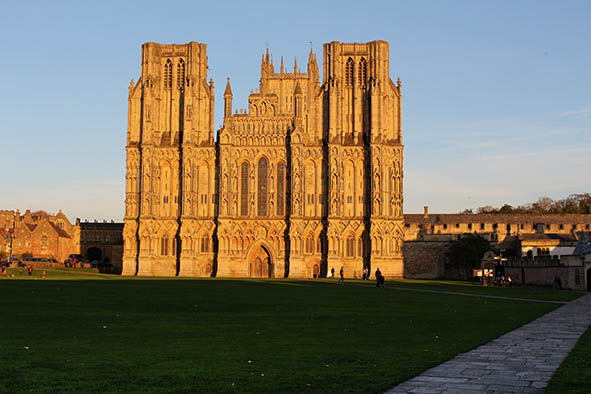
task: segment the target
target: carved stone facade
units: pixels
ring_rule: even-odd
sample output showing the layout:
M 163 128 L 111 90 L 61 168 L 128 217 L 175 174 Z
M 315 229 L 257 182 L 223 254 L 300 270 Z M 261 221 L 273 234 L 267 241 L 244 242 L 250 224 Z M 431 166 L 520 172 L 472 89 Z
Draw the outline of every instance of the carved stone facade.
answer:
M 127 149 L 127 179 L 123 268 L 123 275 L 263 277 L 324 277 L 333 268 L 337 273 L 342 266 L 346 277 L 361 277 L 364 267 L 372 271 L 379 267 L 386 277 L 401 277 L 403 273 L 402 246 L 404 226 L 402 212 L 403 147 L 401 130 L 400 83 L 394 85 L 389 76 L 389 51 L 387 41 L 375 41 L 363 44 L 332 42 L 324 45 L 324 64 L 322 85 L 315 55 L 310 51 L 306 71 L 300 70 L 296 62 L 292 73 L 284 69 L 283 58 L 277 73 L 268 52 L 262 57 L 260 87 L 249 95 L 249 108 L 232 114 L 232 94 L 229 78 L 224 95 L 224 124 L 213 141 L 213 81 L 207 82 L 206 44 L 164 45 L 149 43 L 143 45 L 141 79 L 129 86 L 129 115 Z

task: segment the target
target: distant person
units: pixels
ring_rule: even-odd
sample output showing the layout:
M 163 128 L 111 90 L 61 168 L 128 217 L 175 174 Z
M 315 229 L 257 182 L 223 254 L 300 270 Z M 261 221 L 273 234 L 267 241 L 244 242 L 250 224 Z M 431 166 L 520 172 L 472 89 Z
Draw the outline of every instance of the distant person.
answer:
M 3 266 L 2 268 L 2 272 L 0 273 L 4 276 L 7 276 L 7 271 L 6 267 Z
M 384 277 L 378 267 L 375 273 L 376 281 L 376 287 L 380 288 L 384 288 L 384 281 L 385 283 Z
M 44 270 L 42 273 L 42 278 L 45 279 L 46 277 L 46 273 Z
M 344 284 L 344 269 L 342 266 L 339 273 L 340 273 L 340 279 L 339 279 L 338 283 L 343 284 Z
M 32 263 L 30 266 L 29 264 L 28 271 L 29 276 L 32 276 L 33 272 L 34 269 Z
M 335 279 L 334 278 L 334 274 L 335 272 L 334 268 L 335 267 L 331 268 L 331 278 Z
M 512 280 L 511 276 L 508 275 L 507 278 L 507 283 L 508 287 L 512 287 Z
M 369 278 L 369 272 L 367 267 L 365 267 L 363 271 L 363 280 L 368 280 Z

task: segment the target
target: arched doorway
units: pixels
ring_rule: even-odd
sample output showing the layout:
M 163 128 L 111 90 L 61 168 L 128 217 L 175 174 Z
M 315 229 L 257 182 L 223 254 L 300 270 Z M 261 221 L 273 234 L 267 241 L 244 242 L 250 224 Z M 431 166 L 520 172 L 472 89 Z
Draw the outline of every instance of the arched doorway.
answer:
M 249 277 L 260 278 L 270 278 L 274 277 L 274 268 L 272 260 L 271 255 L 266 247 L 262 245 L 259 245 L 254 248 L 250 255 L 249 262 Z
M 587 283 L 587 291 L 591 291 L 591 268 L 587 269 L 587 275 L 586 273 Z
M 92 247 L 87 250 L 86 254 L 87 260 L 91 262 L 94 261 L 102 261 L 102 250 L 96 247 Z

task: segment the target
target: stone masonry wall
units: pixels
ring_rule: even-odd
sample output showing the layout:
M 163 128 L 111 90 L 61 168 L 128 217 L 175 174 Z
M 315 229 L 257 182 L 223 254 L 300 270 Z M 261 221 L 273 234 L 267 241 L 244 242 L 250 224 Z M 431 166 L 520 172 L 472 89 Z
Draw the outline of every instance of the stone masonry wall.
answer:
M 419 241 L 405 241 L 403 245 L 404 265 L 404 277 L 418 279 L 431 279 L 442 278 L 444 274 L 444 268 L 445 254 L 449 247 L 449 242 Z

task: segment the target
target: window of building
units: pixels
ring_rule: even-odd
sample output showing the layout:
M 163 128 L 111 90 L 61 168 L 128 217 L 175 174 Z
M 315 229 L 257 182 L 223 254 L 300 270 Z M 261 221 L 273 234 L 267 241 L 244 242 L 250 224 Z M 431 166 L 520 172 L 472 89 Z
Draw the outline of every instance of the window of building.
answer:
M 363 256 L 363 243 L 362 238 L 359 238 L 357 244 L 357 255 L 359 256 Z
M 167 88 L 171 88 L 172 86 L 172 62 L 169 58 L 165 64 L 164 71 L 164 79 L 163 77 L 164 83 L 164 87 Z
M 472 223 L 469 223 L 468 225 L 468 229 L 472 229 Z
M 563 230 L 564 229 L 564 225 L 562 224 L 560 224 L 559 227 L 560 230 Z
M 240 212 L 241 216 L 248 216 L 248 175 L 249 167 L 248 163 L 244 162 L 241 166 L 241 182 L 240 201 L 241 207 Z
M 459 222 L 458 224 L 457 222 L 455 225 L 456 228 L 459 228 L 460 226 Z
M 204 253 L 209 252 L 210 241 L 208 236 L 206 235 L 201 238 L 201 252 Z
M 46 253 L 48 249 L 48 237 L 45 235 L 44 234 L 41 238 L 41 251 L 42 253 Z
M 258 167 L 258 216 L 267 216 L 267 173 L 268 163 L 266 158 L 263 157 L 259 160 Z
M 318 238 L 316 242 L 316 251 L 317 253 L 321 253 L 322 251 L 322 243 L 320 238 Z
M 585 227 L 588 231 L 590 229 L 590 225 L 588 224 L 586 224 Z
M 313 254 L 314 252 L 314 240 L 312 236 L 308 236 L 305 241 L 305 253 L 308 254 Z
M 283 162 L 279 162 L 277 170 L 277 215 L 284 215 L 285 211 L 284 206 L 285 208 L 285 165 Z
M 353 84 L 354 67 L 354 63 L 352 58 L 348 58 L 345 71 L 345 82 L 347 86 L 352 86 Z
M 447 224 L 443 224 L 443 228 L 446 229 L 447 229 L 448 225 L 447 227 Z
M 366 82 L 367 70 L 367 63 L 364 57 L 360 60 L 359 67 L 359 71 L 358 69 L 359 75 L 359 82 L 360 86 L 365 86 Z
M 498 224 L 496 223 L 493 224 L 493 229 L 497 229 L 498 228 Z
M 547 230 L 550 230 L 551 228 L 552 227 L 548 224 L 545 226 Z
M 580 285 L 580 271 L 579 269 L 575 269 L 575 283 L 576 285 Z
M 483 230 L 485 229 L 485 224 L 484 223 L 480 223 L 480 229 Z
M 524 230 L 522 229 L 524 229 L 524 224 L 520 224 L 520 229 Z
M 183 89 L 184 85 L 185 73 L 185 65 L 183 59 L 180 59 L 180 60 L 177 66 L 177 89 Z
M 573 224 L 572 227 L 573 230 L 576 230 L 577 228 L 577 224 Z
M 346 256 L 349 257 L 353 257 L 355 254 L 355 242 L 353 238 L 351 237 L 349 237 L 346 242 Z
M 161 247 L 160 254 L 164 256 L 168 255 L 168 238 L 162 238 L 161 241 Z

